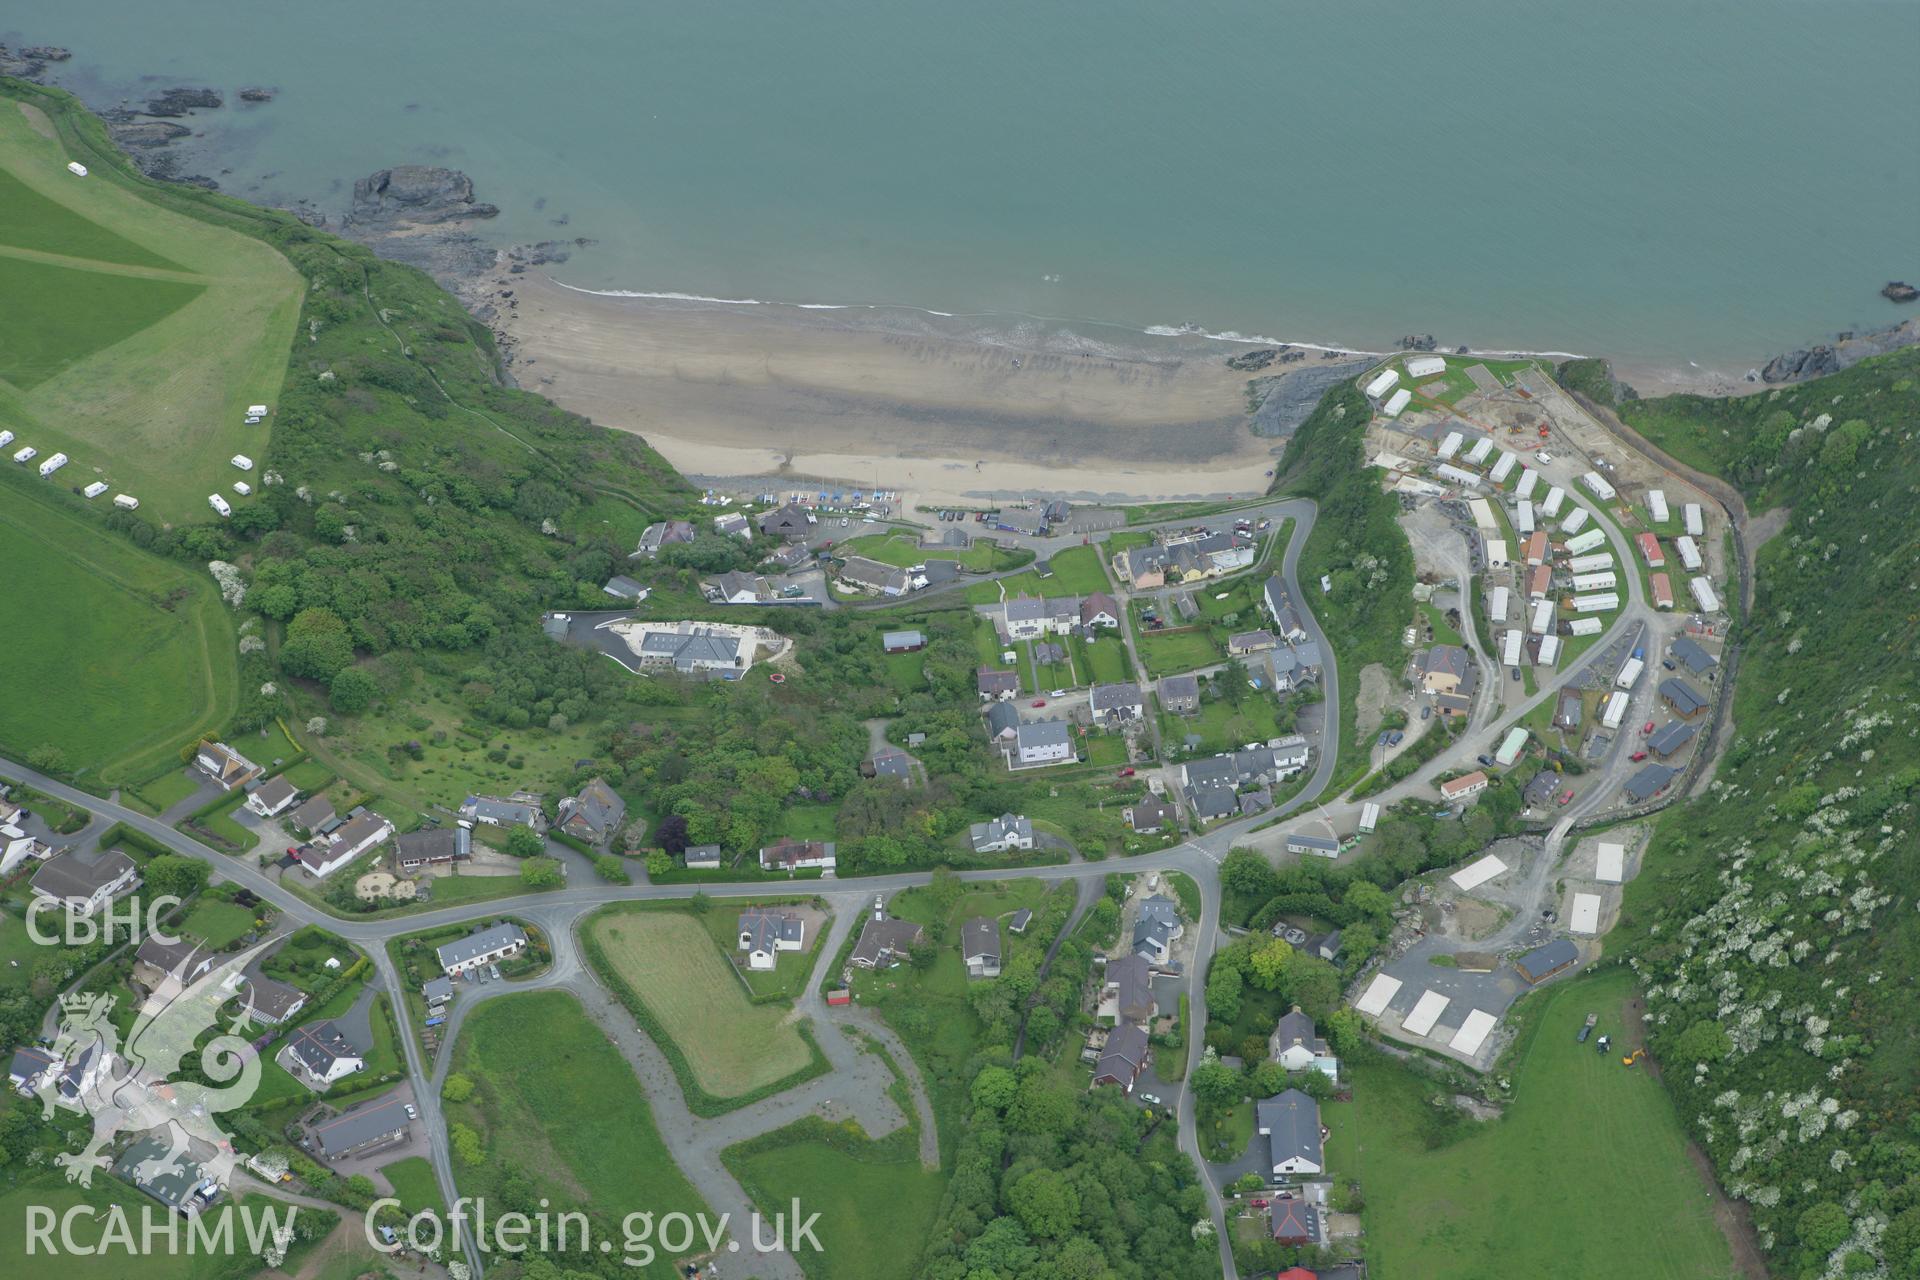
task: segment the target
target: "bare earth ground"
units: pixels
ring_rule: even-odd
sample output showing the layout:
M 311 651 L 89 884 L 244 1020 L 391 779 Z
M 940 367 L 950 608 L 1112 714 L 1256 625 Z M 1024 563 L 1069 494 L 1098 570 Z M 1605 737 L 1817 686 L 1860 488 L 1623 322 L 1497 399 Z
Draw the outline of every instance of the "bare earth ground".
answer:
M 42 136 L 51 140 L 55 137 L 55 132 L 50 120 L 38 106 L 22 102 L 18 106 L 31 127 Z
M 1277 443 L 1252 437 L 1245 422 L 1246 375 L 1225 368 L 1225 351 L 1145 338 L 1126 353 L 1082 344 L 1069 350 L 1060 335 L 1036 332 L 1028 346 L 905 320 L 890 324 L 800 308 L 608 297 L 582 293 L 532 272 L 493 281 L 493 297 L 510 288 L 518 308 L 494 301 L 497 323 L 507 332 L 521 384 L 605 425 L 640 432 L 683 472 L 701 476 L 812 475 L 911 491 L 921 501 L 1016 493 L 1056 493 L 1105 498 L 1238 496 L 1264 491 Z
M 1391 681 L 1385 668 L 1379 664 L 1371 664 L 1361 669 L 1359 691 L 1356 702 L 1356 725 L 1358 734 L 1363 738 L 1377 733 L 1382 722 L 1385 709 L 1395 699 Z

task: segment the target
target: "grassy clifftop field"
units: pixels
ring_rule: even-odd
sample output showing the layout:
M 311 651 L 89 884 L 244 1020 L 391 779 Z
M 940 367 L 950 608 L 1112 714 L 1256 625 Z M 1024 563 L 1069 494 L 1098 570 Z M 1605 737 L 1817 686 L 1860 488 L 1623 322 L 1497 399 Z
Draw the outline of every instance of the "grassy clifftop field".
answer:
M 1635 964 L 1646 982 L 1653 1050 L 1678 1104 L 1729 1193 L 1748 1202 L 1776 1272 L 1796 1277 L 1868 1274 L 1920 1277 L 1920 1026 L 1911 991 L 1920 945 L 1920 735 L 1920 448 L 1920 350 L 1909 349 L 1818 380 L 1734 401 L 1679 397 L 1623 405 L 1626 421 L 1672 454 L 1721 472 L 1784 527 L 1757 552 L 1754 612 L 1736 630 L 1744 654 L 1732 712 L 1736 734 L 1709 794 L 1669 812 L 1628 899 L 1623 925 L 1639 939 Z

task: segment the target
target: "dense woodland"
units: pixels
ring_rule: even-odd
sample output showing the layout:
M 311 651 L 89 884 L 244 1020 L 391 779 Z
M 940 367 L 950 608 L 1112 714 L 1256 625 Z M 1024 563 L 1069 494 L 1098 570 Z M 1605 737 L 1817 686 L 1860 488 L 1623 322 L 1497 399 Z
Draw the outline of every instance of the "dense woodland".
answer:
M 1738 483 L 1755 513 L 1785 516 L 1784 527 L 1758 551 L 1755 607 L 1734 631 L 1742 658 L 1733 711 L 1735 736 L 1708 795 L 1669 811 L 1628 901 L 1622 928 L 1637 938 L 1635 966 L 1647 983 L 1653 1051 L 1682 1114 L 1730 1193 L 1745 1201 L 1780 1273 L 1800 1277 L 1885 1273 L 1920 1277 L 1920 1034 L 1911 987 L 1920 943 L 1920 843 L 1914 807 L 1920 796 L 1920 658 L 1915 626 L 1920 577 L 1920 350 L 1910 349 L 1823 379 L 1742 399 L 1673 398 L 1625 404 L 1626 421 L 1674 455 L 1707 464 Z

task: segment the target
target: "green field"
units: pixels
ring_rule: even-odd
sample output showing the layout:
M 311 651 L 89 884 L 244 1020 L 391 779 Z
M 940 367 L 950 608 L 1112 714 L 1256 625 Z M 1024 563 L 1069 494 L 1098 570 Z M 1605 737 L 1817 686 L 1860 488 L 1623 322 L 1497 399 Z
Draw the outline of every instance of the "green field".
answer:
M 612 908 L 595 916 L 587 929 L 621 979 L 639 996 L 683 1057 L 699 1088 L 721 1099 L 744 1096 L 807 1068 L 814 1052 L 792 1022 L 788 1006 L 750 1004 L 743 984 L 728 962 L 719 955 L 704 925 L 685 913 Z
M 1265 741 L 1281 734 L 1278 705 L 1269 693 L 1247 690 L 1238 708 L 1222 698 L 1202 701 L 1199 711 L 1192 716 L 1164 716 L 1162 722 L 1162 732 L 1170 743 L 1182 744 L 1187 734 L 1198 734 L 1203 740 L 1194 754 L 1212 754 L 1240 747 L 1250 742 Z
M 245 1257 L 245 1219 L 234 1217 L 234 1254 L 187 1251 L 184 1232 L 177 1253 L 161 1247 L 142 1257 L 137 1248 L 142 1213 L 148 1208 L 160 1214 L 157 1203 L 111 1174 L 97 1173 L 90 1188 L 68 1183 L 59 1171 L 43 1172 L 0 1186 L 0 1256 L 18 1261 L 21 1276 L 59 1276 L 64 1280 L 123 1280 L 135 1274 L 143 1280 L 227 1280 L 254 1274 L 259 1264 Z M 44 1208 L 61 1217 L 78 1206 L 92 1206 L 93 1215 L 73 1218 L 73 1241 L 78 1246 L 106 1245 L 101 1253 L 81 1253 L 60 1249 L 58 1263 L 28 1258 L 26 1233 L 29 1207 Z M 133 1229 L 134 1250 L 109 1242 L 107 1214 L 116 1207 Z M 225 1200 L 211 1212 L 225 1211 L 233 1202 Z M 265 1197 L 247 1196 L 247 1204 L 259 1204 Z M 57 1224 L 53 1240 L 61 1240 Z
M 1208 630 L 1198 627 L 1157 631 L 1137 631 L 1136 642 L 1142 661 L 1153 677 L 1184 672 L 1224 661 L 1224 652 L 1216 646 Z
M 484 1159 L 476 1166 L 455 1161 L 462 1195 L 495 1195 L 503 1182 L 523 1173 L 537 1194 L 552 1198 L 555 1210 L 597 1210 L 614 1218 L 640 1206 L 656 1215 L 706 1212 L 706 1207 L 673 1160 L 654 1125 L 648 1101 L 633 1069 L 569 994 L 538 991 L 495 999 L 473 1012 L 454 1048 L 453 1066 L 478 1085 L 472 1101 L 448 1107 L 449 1122 L 475 1128 L 484 1143 Z M 664 1257 L 634 1273 L 665 1278 L 674 1273 L 670 1259 Z
M 1707 1186 L 1690 1163 L 1670 1100 L 1646 1070 L 1622 1068 L 1618 1052 L 1601 1055 L 1574 1038 L 1588 1011 L 1600 1013 L 1599 1029 L 1622 1041 L 1623 1006 L 1632 992 L 1631 975 L 1619 971 L 1553 988 L 1540 996 L 1513 1060 L 1513 1102 L 1504 1118 L 1478 1127 L 1463 1121 L 1437 1150 L 1428 1148 L 1439 1124 L 1421 1078 L 1391 1064 L 1357 1063 L 1351 1074 L 1355 1101 L 1325 1106 L 1330 1169 L 1337 1179 L 1357 1177 L 1364 1188 L 1367 1259 L 1378 1276 L 1452 1277 L 1628 1275 L 1666 1280 L 1724 1280 L 1735 1273 L 1726 1242 L 1715 1225 Z
M 898 567 L 909 568 L 931 559 L 953 560 L 964 568 L 980 572 L 1015 567 L 1031 558 L 1030 554 L 1002 552 L 992 540 L 978 539 L 964 551 L 947 548 L 921 548 L 916 534 L 907 531 L 866 535 L 836 544 L 835 554 L 857 555 Z
M 225 722 L 237 705 L 234 627 L 211 581 L 101 532 L 81 514 L 32 491 L 37 481 L 8 477 L 0 507 L 0 557 L 17 598 L 34 604 L 15 611 L 0 662 L 0 679 L 10 692 L 0 703 L 0 747 L 19 757 L 44 743 L 61 748 L 70 766 L 88 766 L 80 780 L 90 785 L 141 776 L 174 759 L 176 750 Z
M 182 924 L 184 932 L 206 943 L 209 947 L 220 950 L 252 929 L 255 917 L 252 911 L 239 905 L 214 898 L 203 897 L 191 910 Z
M 832 1143 L 813 1137 L 739 1156 L 728 1153 L 725 1161 L 765 1215 L 782 1211 L 797 1197 L 807 1213 L 821 1214 L 816 1230 L 822 1251 L 801 1253 L 800 1262 L 809 1280 L 907 1280 L 919 1259 L 919 1245 L 933 1224 L 946 1187 L 942 1174 L 921 1168 L 912 1146 L 893 1141 L 875 1143 L 836 1133 Z M 800 1132 L 826 1127 L 802 1124 Z
M 412 1156 L 382 1166 L 379 1171 L 393 1188 L 393 1194 L 402 1200 L 405 1210 L 410 1214 L 426 1208 L 443 1215 L 445 1210 L 437 1182 L 430 1164 L 424 1157 Z
M 1098 591 L 1111 591 L 1111 586 L 1097 546 L 1078 546 L 1058 553 L 1051 557 L 1051 575 L 1044 580 L 1046 595 L 1084 595 Z
M 137 194 L 130 180 L 105 164 L 83 181 L 65 171 L 68 154 L 57 137 L 44 136 L 11 100 L 0 109 L 0 295 L 12 304 L 0 309 L 0 422 L 47 457 L 58 449 L 73 459 L 60 480 L 75 487 L 99 478 L 142 499 L 142 509 L 164 520 L 207 517 L 206 494 L 228 488 L 235 474 L 226 460 L 234 453 L 265 454 L 267 427 L 243 425 L 246 405 L 277 400 L 303 294 L 302 280 L 282 254 L 262 241 L 160 208 Z

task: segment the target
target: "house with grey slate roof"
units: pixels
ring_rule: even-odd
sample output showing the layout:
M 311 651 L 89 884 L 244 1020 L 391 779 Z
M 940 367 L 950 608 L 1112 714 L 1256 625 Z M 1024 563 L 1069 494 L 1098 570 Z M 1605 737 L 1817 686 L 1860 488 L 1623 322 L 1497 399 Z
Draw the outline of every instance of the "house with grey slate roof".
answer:
M 1256 1102 L 1256 1130 L 1259 1135 L 1268 1139 L 1270 1169 L 1273 1176 L 1315 1175 L 1325 1171 L 1324 1134 L 1317 1102 L 1299 1089 L 1289 1089 L 1273 1097 Z
M 559 803 L 559 829 L 576 839 L 597 846 L 604 845 L 624 821 L 627 803 L 601 778 L 594 778 L 575 796 L 564 798 Z
M 971 824 L 970 839 L 975 853 L 994 853 L 1012 850 L 1031 850 L 1035 844 L 1034 828 L 1030 819 L 1024 816 L 1008 813 L 988 822 Z

